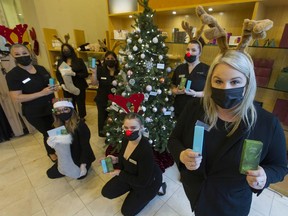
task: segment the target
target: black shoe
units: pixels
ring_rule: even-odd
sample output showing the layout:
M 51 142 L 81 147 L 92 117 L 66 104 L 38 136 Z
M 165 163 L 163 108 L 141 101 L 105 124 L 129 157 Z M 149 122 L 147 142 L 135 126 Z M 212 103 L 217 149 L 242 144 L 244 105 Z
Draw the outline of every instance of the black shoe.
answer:
M 160 196 L 162 196 L 166 194 L 166 190 L 167 186 L 166 182 L 163 182 L 161 186 L 162 190 L 162 192 L 159 191 L 158 194 Z

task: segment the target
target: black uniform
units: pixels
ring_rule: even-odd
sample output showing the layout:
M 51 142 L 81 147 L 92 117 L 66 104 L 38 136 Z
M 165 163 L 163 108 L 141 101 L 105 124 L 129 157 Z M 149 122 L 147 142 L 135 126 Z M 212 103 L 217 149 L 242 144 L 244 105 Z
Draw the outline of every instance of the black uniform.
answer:
M 80 118 L 84 118 L 86 115 L 86 108 L 85 104 L 86 96 L 86 90 L 88 86 L 86 79 L 87 78 L 89 74 L 88 73 L 87 68 L 82 58 L 75 58 L 77 59 L 73 60 L 71 65 L 72 71 L 76 73 L 76 75 L 72 76 L 73 84 L 80 90 L 80 94 L 78 95 L 74 95 L 68 92 L 63 90 L 65 99 L 66 98 L 72 98 L 75 109 L 77 104 L 77 110 L 80 117 Z M 63 60 L 59 60 L 58 63 L 56 75 L 57 79 L 61 86 L 61 84 L 65 84 L 59 70 L 59 66 L 62 64 Z
M 172 79 L 172 84 L 176 86 L 180 85 L 181 78 L 184 77 L 188 79 L 186 80 L 192 80 L 190 89 L 191 89 L 195 91 L 203 91 L 205 85 L 206 79 L 208 73 L 209 67 L 208 65 L 201 62 L 200 62 L 193 70 L 189 75 L 189 70 L 188 65 L 187 63 L 179 65 L 175 70 Z M 184 108 L 187 102 L 193 98 L 189 95 L 183 94 L 180 95 L 176 95 L 174 102 L 175 114 L 176 117 L 179 117 L 180 114 Z
M 111 94 L 111 89 L 113 88 L 112 83 L 112 82 L 115 78 L 115 77 L 119 72 L 120 71 L 115 71 L 114 76 L 110 76 L 110 73 L 104 63 L 104 67 L 101 66 L 97 68 L 97 79 L 99 82 L 99 86 L 97 92 L 97 94 L 94 100 L 96 103 L 98 111 L 98 132 L 99 136 L 104 136 L 103 131 L 104 125 L 108 115 L 108 112 L 106 111 L 108 103 L 108 95 Z
M 122 143 L 122 147 L 118 156 L 120 172 L 119 176 L 116 176 L 106 183 L 102 190 L 102 195 L 107 198 L 112 199 L 120 196 L 128 192 L 130 192 L 125 199 L 121 210 L 122 214 L 126 216 L 135 215 L 141 211 L 157 194 L 162 184 L 162 172 L 159 167 L 154 160 L 153 156 L 153 152 L 151 146 L 146 138 L 142 137 L 138 145 L 127 160 L 123 156 L 129 140 L 124 139 Z
M 53 128 L 52 123 L 53 125 L 52 106 L 52 100 L 55 94 L 51 94 L 26 102 L 22 102 L 22 110 L 23 114 L 31 125 L 32 125 L 39 131 L 43 134 L 44 138 L 44 143 L 48 154 L 54 154 L 56 151 L 47 144 L 47 140 L 48 136 L 47 131 Z M 50 75 L 44 67 L 38 65 L 34 65 L 36 72 L 35 74 L 31 74 L 25 70 L 18 66 L 14 67 L 6 76 L 7 86 L 8 84 L 9 91 L 17 91 L 21 90 L 23 94 L 30 94 L 42 91 L 42 90 L 48 86 L 49 82 Z

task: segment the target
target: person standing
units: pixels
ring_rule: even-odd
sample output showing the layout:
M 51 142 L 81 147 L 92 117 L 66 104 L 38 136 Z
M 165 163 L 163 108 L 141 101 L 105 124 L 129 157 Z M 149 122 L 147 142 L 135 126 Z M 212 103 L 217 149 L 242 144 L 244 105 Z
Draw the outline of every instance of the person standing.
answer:
M 105 53 L 103 66 L 97 67 L 97 72 L 96 69 L 90 69 L 92 72 L 91 81 L 92 85 L 98 85 L 97 94 L 94 100 L 95 100 L 97 106 L 98 114 L 98 134 L 101 138 L 106 136 L 103 130 L 104 128 L 105 122 L 108 116 L 107 108 L 108 104 L 108 95 L 112 93 L 111 90 L 113 87 L 112 83 L 116 78 L 119 72 L 119 62 L 118 62 L 116 54 L 112 51 L 108 51 Z
M 68 176 L 72 178 L 78 179 L 82 179 L 86 177 L 93 161 L 96 159 L 90 144 L 90 138 L 91 134 L 89 129 L 83 120 L 79 119 L 78 115 L 75 111 L 72 102 L 66 99 L 57 99 L 53 105 L 53 109 L 54 125 L 56 129 L 62 126 L 66 128 L 63 130 L 59 130 L 60 134 L 49 136 L 47 143 L 56 150 L 58 157 L 58 161 L 52 167 L 47 170 L 47 176 L 52 179 Z
M 159 190 L 162 185 L 162 172 L 154 160 L 152 148 L 147 139 L 143 135 L 144 126 L 142 118 L 137 113 L 128 113 L 125 117 L 123 123 L 123 129 L 126 135 L 122 143 L 122 147 L 119 153 L 118 157 L 111 155 L 106 156 L 111 157 L 112 163 L 117 165 L 117 169 L 109 173 L 113 178 L 106 183 L 102 189 L 102 195 L 109 199 L 113 199 L 122 195 L 128 192 L 121 209 L 122 214 L 126 216 L 130 216 L 138 214 L 158 193 Z M 162 190 L 165 193 L 166 188 Z
M 80 118 L 85 121 L 86 111 L 86 107 L 85 103 L 86 97 L 86 90 L 88 87 L 88 83 L 87 85 L 86 79 L 88 76 L 88 71 L 83 59 L 77 57 L 73 47 L 69 44 L 68 43 L 64 43 L 61 47 L 61 53 L 62 57 L 59 61 L 58 59 L 56 75 L 58 81 L 62 87 L 65 99 L 66 98 L 72 98 L 72 101 L 74 106 L 78 113 Z M 74 86 L 80 90 L 80 91 L 79 95 L 75 95 L 69 92 L 67 88 L 63 88 L 63 84 L 65 87 L 65 83 L 59 69 L 60 65 L 64 62 L 71 67 L 72 71 L 72 79 Z
M 253 63 L 250 55 L 238 50 L 227 50 L 216 57 L 210 68 L 204 90 L 204 96 L 203 100 L 189 102 L 183 111 L 169 139 L 168 147 L 177 165 L 181 175 L 181 181 L 192 208 L 196 216 L 216 215 L 227 216 L 233 215 L 242 216 L 249 214 L 253 192 L 258 195 L 272 183 L 282 181 L 288 172 L 286 154 L 286 143 L 284 133 L 279 120 L 272 114 L 253 103 L 257 89 Z M 254 140 L 263 142 L 263 147 L 258 168 L 254 170 L 248 170 L 245 174 L 241 174 L 239 170 L 244 139 Z M 199 122 L 206 127 L 204 135 L 203 153 L 192 151 L 192 142 L 194 135 L 194 128 Z
M 43 66 L 37 65 L 32 65 L 32 61 L 30 53 L 27 47 L 21 44 L 13 44 L 10 49 L 10 53 L 16 62 L 16 66 L 6 75 L 6 79 L 9 90 L 9 93 L 12 99 L 16 102 L 20 102 L 22 105 L 22 110 L 23 114 L 29 123 L 33 126 L 40 132 L 43 134 L 45 148 L 47 152 L 47 154 L 53 162 L 57 162 L 57 156 L 54 149 L 47 144 L 47 140 L 48 136 L 47 131 L 53 128 L 52 104 L 52 100 L 54 97 L 54 92 L 58 90 L 58 86 L 49 86 L 49 78 L 51 77 L 49 73 Z
M 186 49 L 186 53 L 184 57 L 186 62 L 178 66 L 175 70 L 172 79 L 172 92 L 175 96 L 174 104 L 175 112 L 175 116 L 177 119 L 180 115 L 186 104 L 191 98 L 196 97 L 203 97 L 203 91 L 209 67 L 207 64 L 200 62 L 200 58 L 202 51 L 202 43 L 198 40 L 191 40 L 188 44 Z M 189 89 L 190 90 L 186 90 L 185 86 L 182 88 L 178 88 L 182 78 L 186 78 L 187 80 L 191 81 L 191 85 Z

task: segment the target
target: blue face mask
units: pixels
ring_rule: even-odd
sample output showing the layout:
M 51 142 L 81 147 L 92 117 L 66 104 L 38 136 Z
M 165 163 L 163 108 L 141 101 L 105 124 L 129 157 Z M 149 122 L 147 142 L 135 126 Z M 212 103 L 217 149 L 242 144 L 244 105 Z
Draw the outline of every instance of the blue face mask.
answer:
M 219 106 L 224 109 L 230 109 L 238 105 L 243 99 L 243 95 L 244 89 L 245 87 L 234 88 L 230 89 L 221 89 L 213 88 L 212 86 L 212 93 L 211 97 L 215 103 Z

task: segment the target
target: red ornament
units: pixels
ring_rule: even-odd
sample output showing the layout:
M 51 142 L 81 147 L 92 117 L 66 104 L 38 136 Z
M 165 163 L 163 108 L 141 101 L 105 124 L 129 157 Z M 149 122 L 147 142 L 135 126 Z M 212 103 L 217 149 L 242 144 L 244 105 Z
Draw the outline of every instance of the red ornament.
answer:
M 165 79 L 163 77 L 159 79 L 160 83 L 164 83 Z

